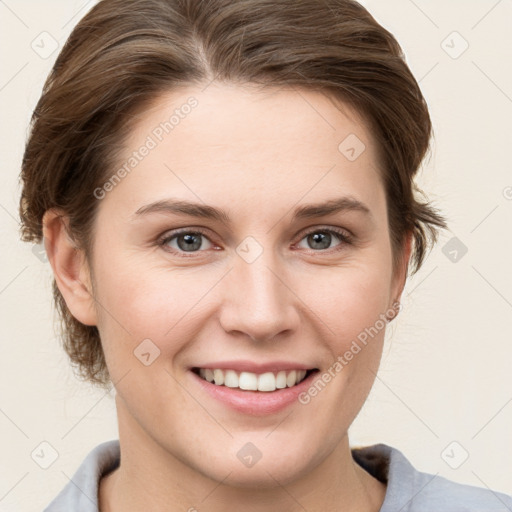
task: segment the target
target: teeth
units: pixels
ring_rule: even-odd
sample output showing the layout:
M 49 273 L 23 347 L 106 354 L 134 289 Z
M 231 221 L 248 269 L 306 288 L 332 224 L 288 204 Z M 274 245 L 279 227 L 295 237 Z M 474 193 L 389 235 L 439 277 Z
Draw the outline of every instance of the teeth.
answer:
M 247 372 L 241 372 L 238 378 L 238 388 L 245 390 L 258 390 L 258 376 L 255 374 Z
M 202 378 L 216 385 L 224 385 L 228 387 L 256 391 L 269 392 L 288 387 L 292 387 L 302 381 L 306 374 L 306 370 L 279 371 L 278 373 L 268 372 L 259 375 L 251 372 L 240 372 L 240 374 L 233 370 L 211 369 L 205 369 L 201 368 L 199 374 Z
M 218 369 L 213 371 L 214 377 L 214 383 L 217 385 L 223 385 L 224 383 L 224 374 L 222 370 L 221 370 Z
M 291 387 L 296 383 L 297 379 L 297 372 L 294 370 L 292 370 L 287 376 L 286 380 L 287 382 L 287 386 L 290 387 Z
M 285 388 L 286 388 L 287 384 L 286 372 L 285 371 L 281 371 L 277 373 L 276 380 L 276 388 L 280 389 Z
M 239 378 L 237 374 L 234 370 L 226 370 L 224 376 L 224 385 L 232 388 L 239 387 Z

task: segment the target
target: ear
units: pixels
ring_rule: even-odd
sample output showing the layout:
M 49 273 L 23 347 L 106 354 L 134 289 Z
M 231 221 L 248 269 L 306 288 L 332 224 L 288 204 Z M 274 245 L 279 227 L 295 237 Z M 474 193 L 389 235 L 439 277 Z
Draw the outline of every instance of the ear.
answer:
M 43 217 L 43 232 L 45 249 L 58 287 L 72 315 L 80 322 L 86 325 L 97 325 L 96 313 L 89 269 L 83 250 L 79 249 L 69 234 L 68 225 L 69 220 L 59 209 L 51 209 L 46 211 Z
M 393 284 L 390 299 L 392 304 L 397 301 L 400 301 L 401 296 L 406 282 L 408 266 L 410 258 L 412 246 L 413 233 L 411 232 L 406 235 L 402 251 L 400 262 L 393 278 Z

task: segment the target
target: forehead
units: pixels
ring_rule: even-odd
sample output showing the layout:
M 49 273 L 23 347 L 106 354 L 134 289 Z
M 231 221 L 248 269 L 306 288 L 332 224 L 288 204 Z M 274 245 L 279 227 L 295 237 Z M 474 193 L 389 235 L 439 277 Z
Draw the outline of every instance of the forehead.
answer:
M 323 93 L 294 88 L 257 88 L 253 86 L 213 83 L 208 86 L 186 87 L 162 94 L 146 109 L 138 115 L 134 128 L 125 142 L 117 168 L 124 166 L 128 171 L 111 195 L 129 197 L 131 207 L 170 195 L 220 202 L 227 192 L 234 201 L 233 192 L 238 192 L 242 205 L 248 196 L 257 197 L 260 193 L 283 202 L 287 197 L 294 203 L 307 194 L 310 201 L 323 198 L 326 193 L 351 193 L 368 202 L 377 201 L 382 193 L 375 146 L 372 135 L 356 111 L 347 104 L 333 101 Z
M 172 144 L 173 140 L 180 143 L 189 142 L 188 146 L 194 145 L 196 151 L 221 146 L 234 151 L 238 148 L 245 150 L 258 149 L 257 155 L 273 153 L 281 154 L 281 148 L 299 150 L 299 145 L 306 144 L 303 153 L 310 152 L 313 159 L 325 149 L 337 148 L 341 138 L 352 133 L 371 146 L 370 133 L 358 112 L 348 104 L 332 98 L 321 92 L 295 88 L 259 87 L 250 84 L 242 85 L 212 83 L 206 86 L 188 87 L 160 94 L 153 101 L 150 106 L 138 115 L 138 122 L 129 140 L 132 144 L 150 134 L 159 142 Z

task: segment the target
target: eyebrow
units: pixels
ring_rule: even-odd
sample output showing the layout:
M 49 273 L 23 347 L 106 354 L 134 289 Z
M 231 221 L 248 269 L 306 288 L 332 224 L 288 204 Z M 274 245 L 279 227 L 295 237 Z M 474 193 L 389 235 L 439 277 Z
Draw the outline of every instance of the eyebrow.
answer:
M 169 198 L 171 199 L 160 200 L 141 207 L 135 212 L 134 216 L 143 216 L 154 213 L 173 214 L 220 221 L 229 224 L 231 220 L 229 216 L 224 210 L 208 205 L 177 199 Z M 359 211 L 372 219 L 372 214 L 370 210 L 364 203 L 353 197 L 349 196 L 336 198 L 320 203 L 302 205 L 296 208 L 293 212 L 293 219 L 307 219 L 319 217 L 346 211 Z

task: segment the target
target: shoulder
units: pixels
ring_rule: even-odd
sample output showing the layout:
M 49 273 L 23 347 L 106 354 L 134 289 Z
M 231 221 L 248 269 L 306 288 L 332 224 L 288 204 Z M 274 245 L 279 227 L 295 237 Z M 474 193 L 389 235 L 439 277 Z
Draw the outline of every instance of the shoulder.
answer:
M 380 512 L 431 512 L 435 510 L 441 512 L 512 512 L 512 496 L 489 489 L 454 482 L 437 474 L 431 474 L 418 471 L 398 449 L 384 444 L 378 444 L 370 446 L 353 448 L 352 454 L 355 461 L 376 478 L 387 483 L 386 495 Z
M 118 440 L 112 440 L 101 444 L 96 447 L 88 454 L 71 479 L 57 496 L 44 510 L 44 512 L 71 512 L 75 511 L 86 512 L 98 512 L 98 490 L 99 482 L 102 476 L 119 466 L 120 460 L 120 449 Z

